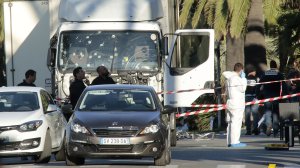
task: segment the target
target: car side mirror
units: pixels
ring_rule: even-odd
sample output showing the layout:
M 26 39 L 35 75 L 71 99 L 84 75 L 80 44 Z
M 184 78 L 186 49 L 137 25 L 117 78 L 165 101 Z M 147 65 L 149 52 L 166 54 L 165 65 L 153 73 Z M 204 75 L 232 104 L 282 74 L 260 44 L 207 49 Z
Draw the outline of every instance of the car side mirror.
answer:
M 50 48 L 48 49 L 47 62 L 47 66 L 50 67 L 54 67 L 55 65 L 56 52 L 56 48 Z
M 56 111 L 57 111 L 57 106 L 52 104 L 49 104 L 47 108 L 46 113 L 50 113 Z
M 168 51 L 169 47 L 168 49 L 169 46 L 168 45 L 169 41 L 167 36 L 165 36 L 164 38 L 163 36 L 162 43 L 162 54 L 164 55 L 168 55 L 169 54 Z
M 163 107 L 163 109 L 162 113 L 165 114 L 170 114 L 174 112 L 175 112 L 175 108 L 169 105 L 167 105 Z

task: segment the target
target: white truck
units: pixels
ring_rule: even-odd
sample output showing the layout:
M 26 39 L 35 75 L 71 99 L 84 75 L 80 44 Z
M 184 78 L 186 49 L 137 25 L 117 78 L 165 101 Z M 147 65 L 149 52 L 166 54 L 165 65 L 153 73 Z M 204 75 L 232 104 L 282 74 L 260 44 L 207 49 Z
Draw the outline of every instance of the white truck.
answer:
M 65 0 L 51 0 L 47 1 L 23 1 L 27 4 L 38 3 L 43 9 L 46 5 L 49 10 L 44 10 L 27 7 L 27 10 L 40 11 L 45 11 L 45 18 L 40 18 L 39 23 L 49 21 L 48 27 L 34 27 L 28 35 L 35 35 L 36 39 L 25 48 L 33 53 L 22 53 L 27 56 L 20 55 L 20 66 L 22 70 L 17 72 L 14 67 L 7 67 L 8 81 L 9 85 L 15 85 L 16 74 L 23 75 L 25 68 L 31 67 L 38 70 L 37 84 L 49 88 L 58 100 L 65 100 L 69 94 L 69 85 L 74 78 L 72 72 L 75 67 L 80 66 L 86 70 L 87 78 L 91 81 L 97 76 L 96 68 L 101 65 L 106 66 L 117 83 L 152 85 L 157 92 L 162 92 L 161 97 L 165 105 L 171 105 L 175 107 L 189 107 L 200 96 L 207 93 L 213 93 L 212 89 L 200 90 L 214 81 L 214 31 L 209 29 L 181 30 L 174 31 L 176 26 L 178 12 L 175 1 L 159 0 Z M 172 133 L 171 145 L 176 146 L 175 113 L 170 116 Z M 45 68 L 43 62 L 46 58 L 46 46 L 42 44 L 46 41 L 49 48 L 49 36 L 50 38 L 50 46 L 47 63 L 51 73 L 39 70 L 41 67 Z M 44 55 L 38 55 L 41 60 L 35 61 L 37 53 L 35 50 L 40 50 Z M 10 57 L 6 57 L 8 64 L 16 54 L 14 50 Z M 48 39 L 41 38 L 40 33 L 37 29 L 48 35 Z M 8 6 L 16 6 L 20 1 L 11 1 Z M 168 95 L 167 91 L 182 92 Z M 193 92 L 184 92 L 190 89 L 199 89 Z M 10 49 L 17 50 L 12 44 Z M 18 30 L 21 31 L 23 27 L 19 25 Z M 41 17 L 37 13 L 34 17 Z M 15 28 L 8 25 L 8 29 Z M 15 65 L 17 60 L 13 60 Z

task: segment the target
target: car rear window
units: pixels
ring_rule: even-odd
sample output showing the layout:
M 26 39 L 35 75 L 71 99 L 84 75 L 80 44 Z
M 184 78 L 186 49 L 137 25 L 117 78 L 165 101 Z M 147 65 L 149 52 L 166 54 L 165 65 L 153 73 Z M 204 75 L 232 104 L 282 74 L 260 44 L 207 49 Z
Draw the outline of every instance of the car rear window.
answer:
M 37 93 L 33 92 L 0 92 L 0 112 L 7 112 L 14 111 L 12 112 L 19 111 L 31 111 L 39 109 L 39 105 Z
M 154 99 L 150 91 L 144 90 L 133 90 L 115 89 L 112 89 L 108 90 L 93 90 L 86 92 L 81 102 L 78 110 L 81 111 L 152 111 L 156 110 L 156 107 Z

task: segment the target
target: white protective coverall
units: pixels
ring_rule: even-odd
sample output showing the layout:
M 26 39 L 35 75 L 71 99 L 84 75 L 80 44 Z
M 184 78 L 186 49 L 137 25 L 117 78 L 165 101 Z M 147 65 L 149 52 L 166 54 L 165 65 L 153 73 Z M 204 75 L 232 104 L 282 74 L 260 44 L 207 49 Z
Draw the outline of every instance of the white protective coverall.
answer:
M 247 86 L 247 82 L 246 78 L 241 78 L 237 72 L 224 71 L 223 75 L 226 79 L 226 92 L 227 100 L 226 104 L 227 110 L 227 119 L 228 123 L 227 132 L 227 143 L 228 145 L 241 143 L 239 142 L 240 138 L 242 122 L 244 114 L 245 106 L 245 91 Z

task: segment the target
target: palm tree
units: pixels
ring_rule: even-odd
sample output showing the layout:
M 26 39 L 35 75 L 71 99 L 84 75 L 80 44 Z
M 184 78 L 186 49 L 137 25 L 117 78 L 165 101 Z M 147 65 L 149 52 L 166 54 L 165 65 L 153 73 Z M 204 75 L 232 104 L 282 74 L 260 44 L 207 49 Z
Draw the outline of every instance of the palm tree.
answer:
M 269 24 L 275 24 L 276 20 L 278 5 L 283 2 L 271 0 L 199 0 L 195 2 L 195 0 L 184 0 L 179 22 L 181 27 L 188 25 L 188 20 L 192 20 L 191 24 L 193 28 L 199 28 L 199 23 L 204 21 L 208 27 L 214 28 L 216 36 L 216 40 L 224 39 L 226 42 L 226 50 L 227 54 L 226 59 L 226 69 L 232 69 L 234 63 L 238 62 L 244 62 L 244 39 L 246 36 L 245 43 L 246 64 L 249 63 L 256 65 L 260 62 L 266 62 L 264 36 L 264 15 Z M 192 4 L 197 3 L 193 14 L 191 12 Z

